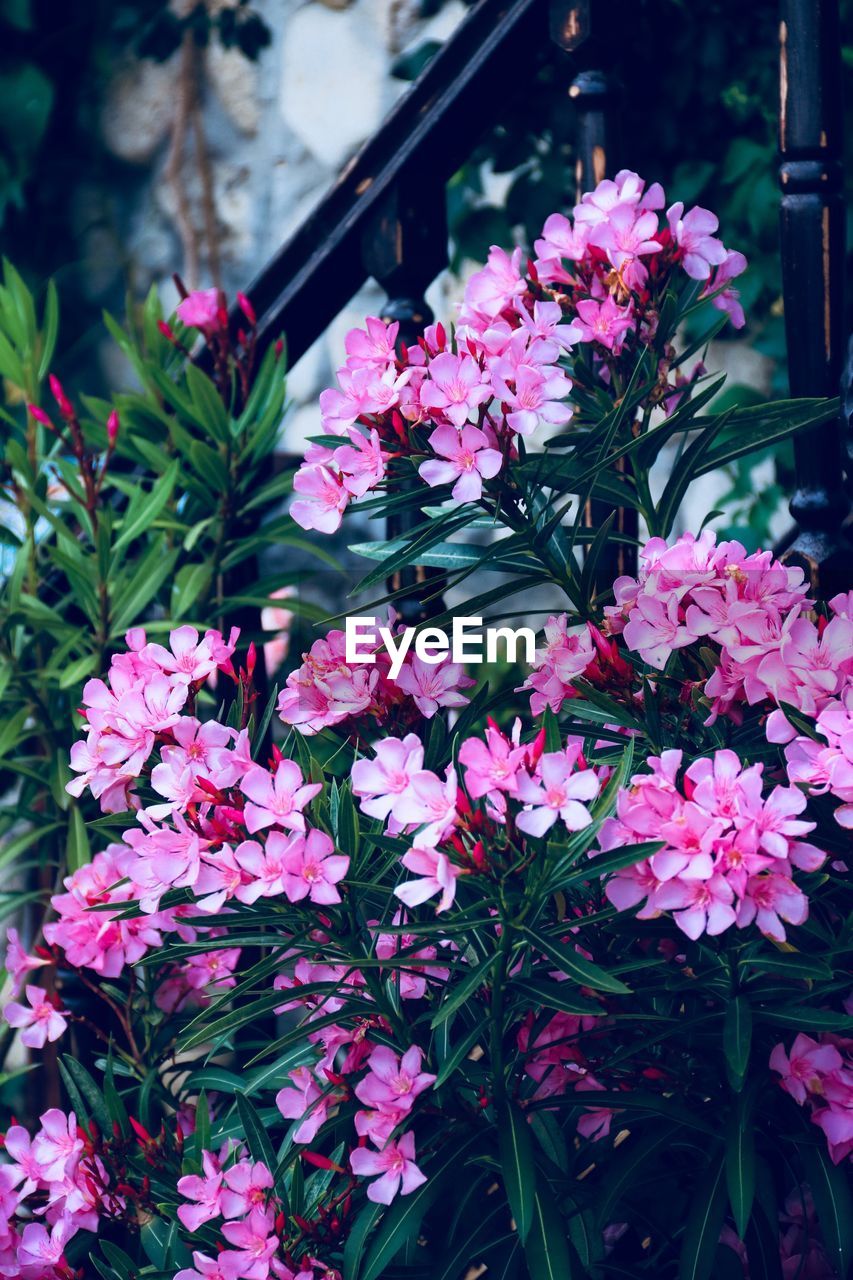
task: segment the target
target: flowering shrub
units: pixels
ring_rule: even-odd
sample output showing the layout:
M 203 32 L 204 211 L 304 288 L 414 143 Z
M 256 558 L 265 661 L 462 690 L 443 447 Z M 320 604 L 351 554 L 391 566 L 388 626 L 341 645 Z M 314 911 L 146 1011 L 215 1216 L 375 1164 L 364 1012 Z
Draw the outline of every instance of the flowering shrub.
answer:
M 339 389 L 323 395 L 324 432 L 295 479 L 294 519 L 331 533 L 351 500 L 374 512 L 409 510 L 408 533 L 359 548 L 376 562 L 365 588 L 414 563 L 444 570 L 455 587 L 477 569 L 502 575 L 464 608 L 483 609 L 544 584 L 566 607 L 546 620 L 533 667 L 490 693 L 447 656 L 405 658 L 397 670 L 377 641 L 373 661 L 353 662 L 340 629 L 318 638 L 279 690 L 260 698 L 255 651 L 229 626 L 135 627 L 84 686 L 66 793 L 102 810 L 87 826 L 100 848 L 68 871 L 34 950 L 10 933 L 6 966 L 15 988 L 4 1017 L 35 1048 L 85 1030 L 100 1043 L 88 1060 L 62 1055 L 67 1105 L 6 1129 L 0 1273 L 49 1280 L 81 1274 L 185 1280 L 375 1280 L 383 1276 L 724 1276 L 844 1277 L 851 1259 L 846 1161 L 853 1145 L 848 851 L 853 618 L 848 597 L 816 602 L 798 569 L 704 531 L 672 538 L 672 524 L 692 479 L 722 462 L 819 420 L 836 406 L 797 402 L 719 415 L 703 412 L 717 388 L 674 342 L 685 315 L 711 307 L 710 329 L 742 317 L 730 281 L 745 263 L 720 243 L 709 212 L 664 206 L 663 192 L 624 172 L 546 224 L 532 264 L 497 250 L 469 283 L 454 333 L 436 327 L 400 352 L 396 327 L 376 320 L 349 335 Z M 598 581 L 611 527 L 590 524 L 589 498 L 636 507 L 648 529 L 635 577 Z M 664 442 L 691 433 L 657 498 L 648 472 Z M 70 974 L 104 1002 L 97 1021 L 63 998 Z M 216 298 L 196 296 L 191 319 L 218 342 Z M 543 423 L 558 432 L 536 452 L 530 438 Z M 433 586 L 431 625 L 447 616 Z M 397 632 L 394 591 L 384 631 Z

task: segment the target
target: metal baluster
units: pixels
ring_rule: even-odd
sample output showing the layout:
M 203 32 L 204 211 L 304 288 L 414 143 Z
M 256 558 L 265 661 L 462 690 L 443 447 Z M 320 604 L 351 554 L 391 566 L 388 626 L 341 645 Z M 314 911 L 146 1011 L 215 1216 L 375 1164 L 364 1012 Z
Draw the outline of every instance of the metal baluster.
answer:
M 576 107 L 577 118 L 575 179 L 577 199 L 616 169 L 615 156 L 618 152 L 617 132 L 619 89 L 610 61 L 613 52 L 612 33 L 615 16 L 614 5 L 603 0 L 584 0 L 567 4 L 565 0 L 552 0 L 550 15 L 551 38 L 565 53 L 573 55 L 583 46 L 583 60 L 590 64 L 576 73 L 568 92 Z M 611 543 L 599 561 L 597 590 L 607 589 L 617 576 L 636 573 L 636 548 L 623 543 Z M 637 538 L 639 516 L 634 508 L 618 508 L 611 532 Z M 589 500 L 585 510 L 586 523 L 597 527 L 611 514 L 612 506 L 605 501 Z M 626 462 L 620 459 L 616 465 L 618 470 L 626 472 Z
M 365 232 L 362 242 L 363 263 L 368 272 L 386 291 L 388 300 L 381 313 L 385 322 L 399 322 L 398 348 L 412 346 L 434 318 L 424 296 L 425 289 L 447 264 L 447 237 L 445 191 L 443 184 L 433 191 L 398 184 L 391 191 Z M 404 590 L 405 594 L 393 602 L 393 606 L 407 625 L 414 625 L 440 613 L 444 607 L 440 594 L 446 577 L 440 570 L 414 565 L 393 573 L 387 584 L 388 592 Z M 388 515 L 387 536 L 389 540 L 404 536 L 425 519 L 416 507 Z
M 842 194 L 842 131 L 841 66 L 838 0 L 782 0 L 780 31 L 780 119 L 781 251 L 790 393 L 794 396 L 834 396 L 838 393 L 845 343 L 843 331 L 844 213 Z M 803 565 L 816 591 L 825 596 L 850 584 L 850 548 L 840 530 L 850 506 L 843 482 L 841 418 L 794 438 L 796 489 L 789 507 L 800 529 L 786 557 Z

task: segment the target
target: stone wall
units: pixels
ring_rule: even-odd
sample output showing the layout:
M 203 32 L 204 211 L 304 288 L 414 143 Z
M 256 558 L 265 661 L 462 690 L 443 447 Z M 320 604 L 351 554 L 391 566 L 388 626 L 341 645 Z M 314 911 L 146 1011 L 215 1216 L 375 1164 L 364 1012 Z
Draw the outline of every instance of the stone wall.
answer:
M 156 283 L 169 303 L 177 299 L 170 275 L 177 269 L 197 277 L 187 283 L 209 285 L 212 265 L 205 209 L 204 176 L 208 176 L 216 226 L 221 284 L 230 295 L 247 284 L 325 192 L 349 157 L 376 129 L 406 85 L 390 71 L 400 53 L 426 39 L 445 39 L 466 12 L 461 0 L 450 0 L 429 21 L 420 19 L 420 0 L 254 0 L 253 7 L 268 24 L 273 40 L 253 65 L 238 52 L 213 45 L 198 57 L 192 73 L 199 97 L 206 163 L 192 127 L 187 129 L 179 164 L 175 166 L 175 119 L 179 112 L 185 70 L 180 51 L 167 62 L 135 61 L 116 67 L 101 112 L 101 133 L 108 150 L 122 165 L 121 191 L 84 190 L 77 197 L 80 236 L 89 262 L 89 286 L 98 301 L 120 297 L 127 282 L 137 294 Z M 292 372 L 289 389 L 293 405 L 287 426 L 287 444 L 294 446 L 319 425 L 315 399 L 341 359 L 343 331 L 381 304 L 379 292 L 368 287 Z M 186 201 L 183 211 L 176 187 L 176 173 Z M 194 249 L 187 253 L 188 233 Z

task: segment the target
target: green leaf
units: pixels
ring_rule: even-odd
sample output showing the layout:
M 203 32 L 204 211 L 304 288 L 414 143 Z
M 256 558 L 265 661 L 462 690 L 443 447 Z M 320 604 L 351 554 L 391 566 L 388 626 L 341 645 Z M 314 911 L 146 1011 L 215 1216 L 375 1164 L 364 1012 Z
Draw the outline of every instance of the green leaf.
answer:
M 749 1062 L 752 1032 L 752 1010 L 748 999 L 741 994 L 731 1001 L 726 1008 L 723 1035 L 723 1045 L 728 1076 L 733 1089 L 738 1091 L 742 1088 Z
M 83 1065 L 68 1054 L 63 1054 L 61 1063 L 67 1076 L 73 1083 L 78 1096 L 85 1103 L 85 1112 L 98 1123 L 103 1132 L 111 1132 L 111 1123 L 105 1102 L 103 1092 Z
M 358 1280 L 361 1263 L 369 1235 L 383 1211 L 383 1206 L 367 1202 L 358 1214 L 348 1232 L 343 1255 L 343 1275 L 349 1280 Z
M 755 1011 L 757 1017 L 763 1022 L 813 1033 L 817 1031 L 834 1031 L 849 1035 L 853 1034 L 853 1016 L 822 1009 L 803 1006 L 794 1006 L 789 1008 L 762 1008 Z
M 433 1029 L 442 1024 L 457 1009 L 462 1005 L 484 984 L 491 969 L 497 960 L 498 954 L 494 952 L 478 965 L 473 968 L 462 981 L 450 987 L 450 993 L 442 1002 L 438 1010 L 433 1017 L 430 1025 Z
M 605 1016 L 606 1011 L 593 1002 L 576 994 L 570 984 L 547 980 L 534 980 L 522 978 L 515 978 L 511 980 L 510 991 L 519 993 L 527 1003 L 531 1001 L 546 1008 L 581 1016 Z M 568 985 L 570 990 L 564 990 Z
M 679 1263 L 679 1280 L 711 1280 L 714 1257 L 723 1224 L 726 1204 L 725 1159 L 721 1157 L 715 1160 L 705 1177 L 701 1179 L 694 1193 L 686 1222 Z
M 631 994 L 631 989 L 617 978 L 579 954 L 571 945 L 565 946 L 547 935 L 525 927 L 524 932 L 532 943 L 555 963 L 560 970 L 580 984 L 601 991 L 619 995 Z
M 513 1102 L 506 1100 L 497 1107 L 498 1138 L 504 1186 L 519 1238 L 524 1243 L 532 1226 L 535 1204 L 536 1176 L 532 1138 L 526 1117 Z
M 573 1269 L 565 1232 L 565 1224 L 548 1186 L 539 1185 L 535 1190 L 532 1223 L 525 1245 L 525 1255 L 530 1276 L 538 1280 L 571 1280 Z
M 276 1157 L 268 1133 L 255 1107 L 244 1094 L 236 1094 L 236 1101 L 239 1114 L 246 1136 L 246 1140 L 254 1160 L 263 1162 L 272 1173 L 276 1167 Z
M 178 462 L 171 463 L 149 492 L 138 490 L 139 496 L 138 500 L 132 500 L 121 526 L 121 531 L 114 545 L 114 551 L 119 551 L 151 527 L 163 511 L 173 492 L 178 474 Z
M 732 1110 L 727 1131 L 725 1165 L 728 1195 L 738 1235 L 743 1240 L 749 1223 L 755 1192 L 755 1146 L 752 1113 L 752 1100 L 749 1091 L 739 1095 Z
M 758 973 L 791 977 L 792 981 L 802 979 L 808 980 L 832 979 L 832 967 L 825 959 L 794 953 L 781 952 L 775 955 L 758 955 L 744 959 L 742 965 L 758 971 Z
M 91 859 L 91 853 L 86 826 L 80 806 L 72 801 L 70 808 L 70 814 L 66 852 L 66 859 L 69 870 L 73 872 L 88 864 Z
M 821 1233 L 828 1258 L 839 1276 L 846 1277 L 853 1262 L 853 1202 L 848 1173 L 843 1165 L 834 1165 L 823 1146 L 804 1141 L 800 1145 L 799 1149 L 819 1220 Z

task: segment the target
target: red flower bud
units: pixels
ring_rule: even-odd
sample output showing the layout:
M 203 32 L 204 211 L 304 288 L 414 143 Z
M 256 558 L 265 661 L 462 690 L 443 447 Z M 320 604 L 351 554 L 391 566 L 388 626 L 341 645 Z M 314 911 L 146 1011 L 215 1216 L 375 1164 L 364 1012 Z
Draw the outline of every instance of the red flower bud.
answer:
M 120 422 L 118 414 L 116 410 L 112 410 L 108 418 L 106 426 L 108 442 L 110 446 L 114 446 L 116 440 L 119 432 Z
M 49 374 L 49 383 L 53 396 L 57 403 L 61 416 L 67 421 L 73 421 L 76 416 L 73 407 L 65 393 L 61 384 L 54 374 Z
M 253 327 L 257 324 L 257 319 L 255 311 L 250 301 L 246 295 L 239 291 L 236 296 L 238 304 L 249 324 Z
M 50 429 L 55 430 L 54 425 L 47 413 L 35 405 L 29 403 L 28 410 L 31 416 L 38 422 Z

